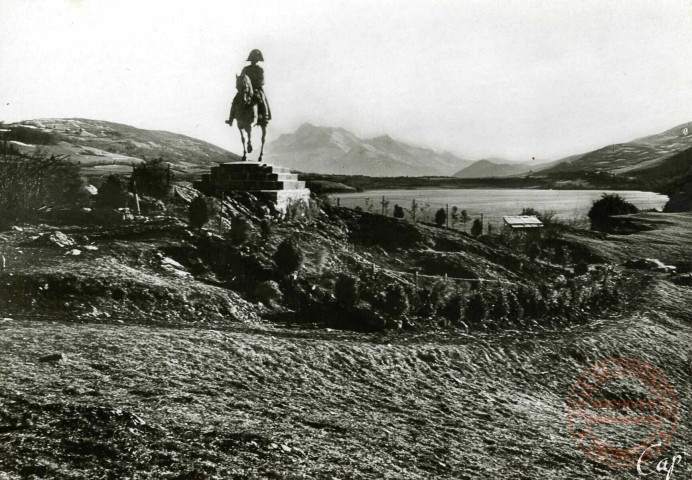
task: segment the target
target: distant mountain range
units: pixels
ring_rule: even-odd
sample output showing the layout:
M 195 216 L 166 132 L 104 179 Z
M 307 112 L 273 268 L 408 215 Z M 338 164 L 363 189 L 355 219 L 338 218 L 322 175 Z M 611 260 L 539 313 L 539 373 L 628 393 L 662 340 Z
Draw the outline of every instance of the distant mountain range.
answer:
M 583 178 L 604 175 L 614 179 L 640 179 L 649 183 L 656 181 L 657 171 L 677 177 L 688 175 L 692 134 L 689 130 L 690 124 L 682 124 L 661 133 L 571 156 L 544 164 L 511 163 L 498 159 L 467 160 L 446 152 L 410 145 L 386 135 L 364 140 L 343 128 L 321 127 L 306 123 L 290 134 L 284 134 L 265 147 L 265 160 L 306 173 L 376 176 L 387 177 L 412 176 L 452 176 L 464 179 L 501 178 L 524 176 L 541 177 L 555 180 Z M 24 151 L 41 148 L 45 153 L 68 156 L 72 161 L 80 163 L 87 174 L 99 174 L 128 171 L 131 165 L 158 158 L 171 163 L 174 170 L 196 174 L 218 163 L 240 160 L 239 156 L 212 144 L 186 136 L 158 130 L 146 130 L 107 121 L 73 118 L 69 119 L 35 119 L 7 125 L 15 130 L 22 129 L 26 138 L 31 138 L 30 131 L 51 137 L 49 141 L 34 145 L 15 137 L 14 146 Z
M 449 176 L 460 169 L 472 164 L 472 160 L 464 159 L 447 152 L 439 153 L 431 149 L 414 146 L 394 139 L 387 135 L 364 140 L 343 128 L 323 127 L 305 123 L 292 134 L 283 134 L 265 148 L 267 159 L 299 171 L 326 174 L 364 175 L 371 176 Z

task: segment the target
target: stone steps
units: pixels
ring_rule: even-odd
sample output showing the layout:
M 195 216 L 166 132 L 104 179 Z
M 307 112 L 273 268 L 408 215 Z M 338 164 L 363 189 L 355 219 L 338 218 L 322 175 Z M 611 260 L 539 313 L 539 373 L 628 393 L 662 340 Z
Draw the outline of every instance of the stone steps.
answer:
M 305 186 L 305 181 L 300 181 L 297 174 L 291 173 L 290 169 L 273 165 L 253 162 L 230 162 L 211 167 L 211 173 L 205 173 L 201 175 L 201 180 L 194 182 L 194 186 L 206 195 L 218 195 L 222 193 L 245 192 L 256 194 L 274 202 L 279 209 L 285 211 L 289 204 L 301 201 L 305 202 L 309 200 L 310 191 Z

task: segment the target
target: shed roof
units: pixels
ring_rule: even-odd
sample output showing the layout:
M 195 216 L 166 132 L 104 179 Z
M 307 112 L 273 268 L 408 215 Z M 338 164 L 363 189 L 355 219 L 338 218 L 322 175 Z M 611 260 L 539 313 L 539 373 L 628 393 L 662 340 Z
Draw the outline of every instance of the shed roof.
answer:
M 511 228 L 516 229 L 526 229 L 541 228 L 545 225 L 535 216 L 519 215 L 521 216 L 504 216 L 503 219 L 505 223 Z

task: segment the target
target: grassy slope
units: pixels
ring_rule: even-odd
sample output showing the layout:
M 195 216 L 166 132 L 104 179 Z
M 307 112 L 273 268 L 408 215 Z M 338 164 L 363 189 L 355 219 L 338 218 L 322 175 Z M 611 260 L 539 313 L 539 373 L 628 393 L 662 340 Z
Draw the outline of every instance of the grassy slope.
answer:
M 217 303 L 225 293 L 207 282 L 176 275 L 162 268 L 156 252 L 175 245 L 186 236 L 176 225 L 107 232 L 81 230 L 100 249 L 77 259 L 27 241 L 36 231 L 6 234 L 2 251 L 11 253 L 3 285 L 21 275 L 50 283 L 71 273 L 98 286 L 80 306 L 78 298 L 62 317 L 44 315 L 51 310 L 24 308 L 0 322 L 0 469 L 9 478 L 124 478 L 214 478 L 629 478 L 638 478 L 635 470 L 613 472 L 586 459 L 571 437 L 564 410 L 573 382 L 592 363 L 611 356 L 633 356 L 657 365 L 674 385 L 681 407 L 678 431 L 667 453 L 683 452 L 685 438 L 691 438 L 688 406 L 692 400 L 687 364 L 692 333 L 689 287 L 677 287 L 656 276 L 637 313 L 623 318 L 595 320 L 588 325 L 561 331 L 453 334 L 449 332 L 365 334 L 309 329 L 289 329 L 255 321 L 244 323 L 248 316 L 263 314 L 261 308 L 234 297 L 226 300 L 241 308 L 237 316 L 202 310 Z M 657 221 L 659 230 L 623 237 L 633 257 L 655 249 L 658 258 L 672 262 L 686 245 L 692 228 L 689 215 L 644 215 L 648 222 Z M 346 226 L 337 222 L 321 230 L 302 225 L 285 226 L 315 248 L 328 248 L 338 259 L 324 267 L 336 271 L 355 254 L 337 237 Z M 488 260 L 499 253 L 469 238 L 452 233 L 444 242 L 422 243 L 421 252 L 462 244 L 469 266 L 476 265 L 483 275 L 515 276 Z M 154 303 L 110 303 L 124 309 L 117 315 L 89 314 L 93 306 L 102 311 L 107 307 L 104 294 L 129 275 L 133 283 L 127 294 L 143 289 L 162 296 Z M 386 256 L 360 232 L 358 252 L 392 268 L 407 254 Z M 589 239 L 590 247 L 603 249 L 619 261 L 618 252 L 626 252 L 618 242 Z M 66 363 L 40 363 L 38 357 L 58 351 L 66 353 Z M 366 213 L 361 228 L 370 232 Z M 438 229 L 420 227 L 422 233 Z

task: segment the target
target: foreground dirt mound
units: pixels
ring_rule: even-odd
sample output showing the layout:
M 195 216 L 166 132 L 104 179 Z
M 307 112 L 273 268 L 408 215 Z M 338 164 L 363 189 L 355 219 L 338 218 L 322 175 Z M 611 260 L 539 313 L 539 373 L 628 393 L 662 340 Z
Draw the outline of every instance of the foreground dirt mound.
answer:
M 588 460 L 570 434 L 564 407 L 574 382 L 592 363 L 613 356 L 636 356 L 659 367 L 673 384 L 681 407 L 692 401 L 686 364 L 691 325 L 660 314 L 646 314 L 631 318 L 599 321 L 587 327 L 538 334 L 513 332 L 457 338 L 435 337 L 424 339 L 372 336 L 323 331 L 230 331 L 206 328 L 160 328 L 153 326 L 73 324 L 8 320 L 0 322 L 0 373 L 4 387 L 0 395 L 0 469 L 13 475 L 63 479 L 120 478 L 390 478 L 411 479 L 434 478 L 613 478 L 613 470 Z M 681 408 L 678 429 L 667 452 L 681 452 L 690 434 L 689 412 Z M 60 350 L 66 361 L 54 364 L 38 361 L 45 353 Z M 617 472 L 619 478 L 639 478 L 634 470 Z

